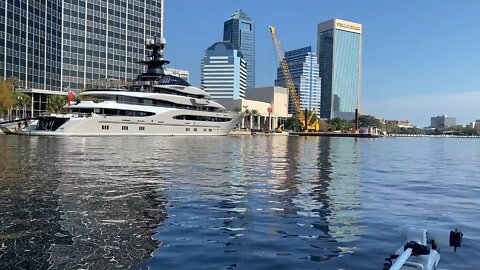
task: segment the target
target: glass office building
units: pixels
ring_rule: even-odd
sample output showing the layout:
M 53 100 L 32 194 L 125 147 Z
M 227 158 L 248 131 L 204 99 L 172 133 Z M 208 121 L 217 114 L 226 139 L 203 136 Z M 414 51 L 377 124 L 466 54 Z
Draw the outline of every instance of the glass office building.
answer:
M 247 75 L 247 89 L 251 89 L 255 88 L 255 29 L 253 20 L 249 17 L 240 9 L 235 12 L 224 24 L 224 29 L 223 40 L 231 43 L 235 46 L 240 49 L 241 52 L 246 63 Z
M 240 50 L 229 42 L 217 42 L 211 46 L 205 51 L 205 55 L 202 59 L 201 66 L 201 88 L 209 93 L 213 99 L 245 99 L 246 81 L 247 74 L 246 71 L 246 64 L 240 51 Z
M 6 78 L 14 76 L 19 80 L 21 87 L 33 93 L 37 91 L 54 91 L 81 90 L 98 80 L 109 78 L 125 80 L 134 79 L 144 68 L 136 62 L 145 59 L 144 38 L 162 35 L 163 0 L 113 0 L 99 1 L 77 0 L 41 0 L 37 1 L 17 0 L 0 0 L 0 76 Z
M 288 65 L 291 76 L 301 103 L 302 110 L 306 109 L 311 110 L 316 109 L 317 113 L 320 112 L 321 100 L 321 79 L 319 76 L 319 66 L 317 62 L 317 58 L 315 53 L 312 53 L 312 47 L 307 47 L 285 52 L 285 59 Z M 279 86 L 286 87 L 286 83 L 281 68 L 277 68 L 277 78 L 274 85 Z M 293 104 L 289 100 L 289 113 L 294 115 L 295 111 Z
M 348 120 L 353 120 L 357 108 L 361 111 L 360 105 L 361 91 L 361 68 L 362 46 L 362 28 L 361 24 L 336 19 L 318 24 L 318 60 L 320 68 L 320 77 L 322 78 L 321 117 L 330 119 L 337 117 Z

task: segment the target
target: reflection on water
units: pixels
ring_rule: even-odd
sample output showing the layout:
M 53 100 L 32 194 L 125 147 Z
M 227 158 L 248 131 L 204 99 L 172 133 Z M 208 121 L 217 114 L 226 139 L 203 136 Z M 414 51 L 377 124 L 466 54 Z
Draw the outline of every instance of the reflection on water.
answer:
M 471 220 L 478 220 L 478 183 L 466 181 L 479 172 L 480 157 L 471 144 L 455 145 L 455 149 L 463 149 L 464 160 L 458 161 L 444 156 L 437 147 L 450 148 L 449 144 L 432 143 L 431 149 L 420 140 L 415 144 L 399 140 L 361 140 L 345 138 L 272 137 L 262 136 L 196 138 L 192 137 L 39 138 L 7 136 L 0 137 L 0 269 L 302 269 L 371 269 L 383 266 L 383 259 L 396 249 L 400 241 L 392 227 L 425 217 L 436 224 L 461 220 L 465 228 L 475 228 Z M 435 175 L 435 181 L 427 174 L 448 166 L 455 169 Z M 425 193 L 419 199 L 412 191 Z M 441 156 L 433 162 L 431 156 Z M 427 154 L 435 149 L 436 155 Z M 463 269 L 457 262 L 456 269 Z
M 283 267 L 310 268 L 321 262 L 351 252 L 355 246 L 347 243 L 355 241 L 360 228 L 355 211 L 358 206 L 358 189 L 348 185 L 358 185 L 359 178 L 358 165 L 358 145 L 353 139 L 340 147 L 329 139 L 293 137 L 266 138 L 262 137 L 236 137 L 196 142 L 197 139 L 185 138 L 182 145 L 176 145 L 176 155 L 172 156 L 175 178 L 163 181 L 166 196 L 173 204 L 167 209 L 171 215 L 166 224 L 158 229 L 158 237 L 162 239 L 163 245 L 144 265 L 156 269 L 179 268 L 179 261 L 171 258 L 188 251 L 188 260 L 181 261 L 180 267 L 185 269 L 200 268 L 210 269 L 244 267 L 248 268 Z M 342 163 L 342 168 L 333 168 L 334 162 Z
M 39 138 L 7 137 L 1 145 L 2 164 L 1 195 L 3 211 L 0 226 L 1 266 L 28 269 L 100 269 L 149 268 L 153 269 L 176 268 L 234 268 L 238 266 L 255 267 L 271 266 L 282 267 L 294 261 L 296 266 L 311 267 L 311 263 L 329 260 L 351 251 L 359 229 L 356 209 L 358 205 L 358 147 L 355 139 L 339 144 L 328 138 L 277 137 L 168 138 Z M 189 260 L 179 259 L 187 251 Z
M 155 228 L 163 223 L 167 216 L 165 209 L 166 201 L 158 191 L 156 182 L 152 176 L 139 177 L 140 173 L 128 164 L 128 158 L 119 158 L 94 145 L 85 145 L 82 141 L 50 138 L 36 138 L 28 139 L 13 137 L 8 139 L 8 144 L 0 143 L 1 163 L 0 194 L 2 212 L 0 222 L 0 269 L 125 269 L 150 257 L 152 252 L 159 247 L 159 241 L 151 239 Z

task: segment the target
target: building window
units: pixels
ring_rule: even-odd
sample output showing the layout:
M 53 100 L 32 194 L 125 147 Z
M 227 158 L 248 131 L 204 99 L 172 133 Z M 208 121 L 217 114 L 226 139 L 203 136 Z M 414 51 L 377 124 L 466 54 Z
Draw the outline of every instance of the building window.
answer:
M 190 131 L 190 128 L 186 128 L 186 131 Z
M 194 128 L 194 131 L 197 131 L 197 128 Z
M 107 125 L 102 125 L 102 130 L 109 130 L 109 126 Z
M 212 129 L 209 129 L 209 132 L 212 132 Z
M 128 130 L 128 126 L 122 126 L 122 130 Z
M 145 129 L 145 127 L 141 126 L 139 128 L 140 131 L 144 131 Z

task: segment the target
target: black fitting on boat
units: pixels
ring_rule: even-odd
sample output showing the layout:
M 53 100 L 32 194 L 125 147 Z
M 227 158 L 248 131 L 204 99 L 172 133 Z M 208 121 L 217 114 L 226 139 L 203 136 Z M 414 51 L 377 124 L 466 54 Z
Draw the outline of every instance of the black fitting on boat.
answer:
M 463 233 L 459 231 L 457 230 L 459 229 L 455 229 L 455 231 L 451 231 L 450 233 L 449 242 L 450 246 L 454 247 L 454 251 L 456 252 L 456 249 L 461 246 L 461 244 L 463 237 Z
M 390 270 L 390 269 L 393 264 L 393 260 L 398 258 L 400 256 L 396 254 L 392 255 L 389 256 L 389 257 L 385 259 L 386 263 L 384 264 L 384 268 L 381 270 Z
M 422 245 L 414 241 L 409 241 L 411 242 L 406 243 L 404 247 L 404 250 L 406 250 L 409 248 L 413 249 L 412 250 L 412 256 L 429 255 L 430 253 L 430 248 L 427 246 Z

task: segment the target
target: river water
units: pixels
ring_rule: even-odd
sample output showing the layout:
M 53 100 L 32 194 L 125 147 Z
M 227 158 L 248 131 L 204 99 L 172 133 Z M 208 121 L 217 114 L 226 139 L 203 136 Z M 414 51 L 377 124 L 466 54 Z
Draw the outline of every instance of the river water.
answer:
M 382 269 L 385 258 L 405 242 L 396 232 L 400 226 L 413 225 L 429 228 L 452 229 L 458 228 L 466 234 L 461 248 L 455 253 L 448 247 L 441 247 L 441 267 L 455 269 L 476 269 L 478 252 L 480 248 L 480 141 L 476 139 L 416 138 L 391 138 L 369 139 L 268 136 L 212 137 L 164 137 L 58 138 L 0 136 L 0 269 Z

